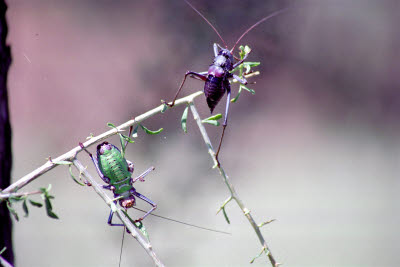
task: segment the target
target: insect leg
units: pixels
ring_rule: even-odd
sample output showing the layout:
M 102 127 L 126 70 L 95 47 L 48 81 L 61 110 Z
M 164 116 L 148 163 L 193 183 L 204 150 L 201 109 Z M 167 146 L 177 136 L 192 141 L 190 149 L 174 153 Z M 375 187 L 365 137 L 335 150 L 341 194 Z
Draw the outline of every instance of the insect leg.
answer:
M 111 191 L 114 191 L 115 190 L 115 186 L 109 185 L 102 185 L 103 190 L 104 189 L 107 189 Z
M 191 73 L 190 77 L 198 80 L 205 81 L 206 77 L 206 75 L 209 73 L 206 71 L 202 72 L 199 72 L 195 74 L 198 76 L 196 76 L 192 74 Z
M 187 71 L 185 75 L 183 80 L 174 98 L 171 104 L 165 103 L 164 101 L 164 103 L 170 107 L 173 107 L 175 103 L 176 98 L 177 100 L 178 95 L 180 92 L 183 86 L 188 75 L 193 76 L 200 79 L 201 80 L 205 81 L 207 77 L 207 76 L 202 74 L 190 71 Z
M 124 224 L 116 224 L 112 223 L 112 220 L 114 212 L 111 210 L 110 209 L 110 213 L 109 216 L 108 221 L 107 223 L 111 226 L 124 226 Z M 117 204 L 117 201 L 114 201 L 115 204 Z
M 136 192 L 133 192 L 134 195 L 139 198 L 145 201 L 151 205 L 152 207 L 144 216 L 136 220 L 137 221 L 141 221 L 146 217 L 153 211 L 157 208 L 157 204 L 152 201 L 143 195 L 135 191 Z
M 246 85 L 248 83 L 246 79 L 244 78 L 242 78 L 236 75 L 237 74 L 232 74 L 234 79 L 235 79 L 240 83 L 244 85 Z
M 133 178 L 131 179 L 131 183 L 133 183 L 137 181 L 138 180 L 142 182 L 144 182 L 145 175 L 146 176 L 152 171 L 156 169 L 152 166 L 149 168 L 144 172 L 138 176 L 139 177 Z
M 244 58 L 240 60 L 233 65 L 233 70 L 235 68 L 244 62 L 248 56 L 250 54 L 251 50 L 249 52 L 245 54 Z
M 97 159 L 84 147 L 82 143 L 79 142 L 80 147 L 86 152 L 88 153 L 94 164 L 97 172 L 101 179 L 108 184 L 109 184 L 110 180 L 108 177 L 104 176 L 104 175 L 101 171 L 99 167 Z
M 220 141 L 216 155 L 217 163 L 218 161 L 218 166 L 220 166 L 220 161 L 219 163 L 218 157 L 221 147 L 225 131 L 227 125 L 228 117 L 229 105 L 230 103 L 231 91 L 229 83 L 229 81 L 226 83 L 225 84 L 227 92 L 227 99 L 225 112 L 225 116 L 223 124 L 223 129 Z

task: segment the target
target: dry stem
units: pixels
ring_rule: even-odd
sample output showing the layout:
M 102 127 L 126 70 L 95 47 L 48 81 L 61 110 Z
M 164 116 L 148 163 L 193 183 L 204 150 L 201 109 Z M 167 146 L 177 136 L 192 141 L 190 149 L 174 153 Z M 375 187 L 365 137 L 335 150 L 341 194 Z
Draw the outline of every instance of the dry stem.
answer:
M 238 205 L 246 217 L 253 228 L 263 248 L 262 250 L 266 252 L 271 263 L 274 267 L 279 266 L 268 247 L 266 242 L 261 232 L 259 227 L 251 215 L 249 209 L 247 209 L 237 193 L 227 174 L 225 172 L 221 163 L 218 167 L 218 162 L 216 158 L 216 154 L 213 148 L 205 128 L 195 106 L 193 102 L 190 102 L 189 105 L 195 121 L 196 121 L 205 143 L 208 149 L 208 153 L 209 153 L 214 163 L 214 166 L 218 168 L 219 172 L 228 188 L 230 192 L 230 196 L 227 201 L 224 202 L 223 206 L 225 206 L 229 201 L 234 200 Z

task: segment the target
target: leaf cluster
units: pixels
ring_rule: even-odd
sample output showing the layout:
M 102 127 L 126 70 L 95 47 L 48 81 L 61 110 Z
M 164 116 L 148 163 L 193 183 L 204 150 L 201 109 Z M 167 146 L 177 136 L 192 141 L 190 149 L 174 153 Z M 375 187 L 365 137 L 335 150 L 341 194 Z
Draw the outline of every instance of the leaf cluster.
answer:
M 29 195 L 19 196 L 12 196 L 5 200 L 6 202 L 7 207 L 9 211 L 18 222 L 19 220 L 19 216 L 16 210 L 14 209 L 13 204 L 20 202 L 22 202 L 22 208 L 24 212 L 24 217 L 28 217 L 29 214 L 28 203 L 32 206 L 40 208 L 44 205 L 46 209 L 46 212 L 49 217 L 54 219 L 58 219 L 58 216 L 54 213 L 52 205 L 51 200 L 54 199 L 54 196 L 50 195 L 49 191 L 51 190 L 51 184 L 49 184 L 48 188 L 40 188 L 41 196 L 43 203 L 32 200 Z

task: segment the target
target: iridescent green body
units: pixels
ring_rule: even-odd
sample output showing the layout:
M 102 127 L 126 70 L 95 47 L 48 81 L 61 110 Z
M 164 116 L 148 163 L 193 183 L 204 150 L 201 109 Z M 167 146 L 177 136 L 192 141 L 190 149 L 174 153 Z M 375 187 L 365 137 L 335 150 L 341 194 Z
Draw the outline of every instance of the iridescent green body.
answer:
M 113 145 L 109 144 L 113 147 L 109 150 L 103 150 L 103 155 L 97 151 L 97 156 L 99 168 L 103 175 L 110 179 L 109 184 L 115 187 L 114 193 L 117 195 L 128 195 L 130 189 L 134 189 L 130 182 L 131 180 L 131 174 L 128 169 L 128 164 L 126 160 L 122 155 L 119 149 Z

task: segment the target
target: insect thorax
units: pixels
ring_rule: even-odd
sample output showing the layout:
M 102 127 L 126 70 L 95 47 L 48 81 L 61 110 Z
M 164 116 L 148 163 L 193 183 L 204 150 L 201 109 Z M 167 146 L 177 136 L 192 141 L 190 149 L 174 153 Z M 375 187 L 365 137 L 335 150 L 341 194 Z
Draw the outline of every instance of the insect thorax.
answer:
M 223 49 L 219 51 L 217 56 L 214 59 L 213 64 L 221 67 L 225 70 L 230 71 L 232 70 L 232 68 L 234 60 L 232 53 L 228 50 L 227 49 Z

